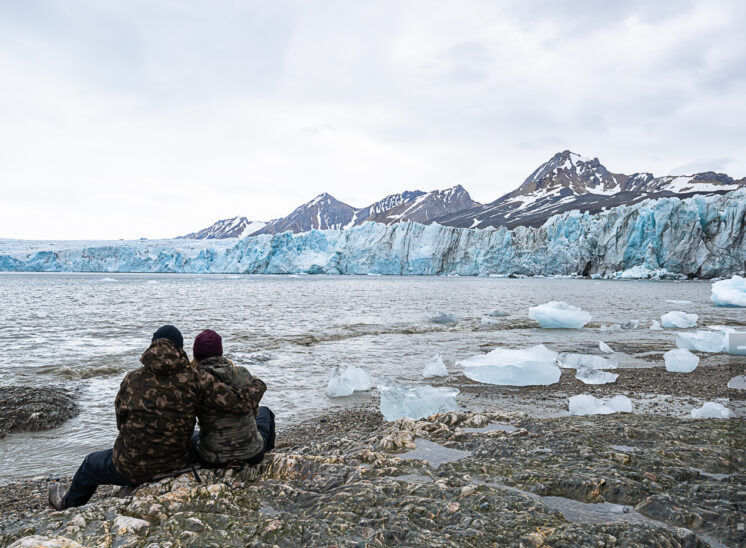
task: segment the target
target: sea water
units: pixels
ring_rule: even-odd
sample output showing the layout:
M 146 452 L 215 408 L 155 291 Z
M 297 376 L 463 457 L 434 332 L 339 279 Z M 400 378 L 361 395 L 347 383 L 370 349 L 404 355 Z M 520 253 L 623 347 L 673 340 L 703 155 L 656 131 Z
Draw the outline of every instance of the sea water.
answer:
M 598 353 L 598 338 L 623 351 L 614 354 L 621 368 L 653 365 L 648 351 L 664 342 L 675 348 L 675 332 L 648 330 L 651 321 L 676 307 L 666 300 L 685 299 L 693 302 L 686 310 L 700 316 L 699 326 L 737 323 L 743 310 L 713 306 L 708 282 L 475 278 L 457 277 L 277 276 L 160 274 L 2 273 L 0 281 L 0 385 L 59 386 L 77 392 L 81 415 L 50 431 L 9 435 L 0 441 L 0 483 L 34 475 L 72 473 L 87 453 L 111 447 L 116 436 L 114 399 L 124 374 L 140 366 L 138 360 L 159 325 L 174 324 L 182 331 L 189 356 L 194 338 L 202 329 L 212 328 L 222 335 L 225 354 L 267 382 L 268 390 L 262 403 L 275 410 L 279 427 L 315 417 L 325 410 L 370 402 L 377 392 L 356 393 L 346 398 L 328 398 L 324 391 L 333 368 L 352 365 L 367 370 L 374 382 L 382 375 L 412 385 L 427 384 L 420 372 L 435 354 L 440 354 L 456 376 L 455 362 L 501 346 L 518 347 L 542 344 L 557 352 Z M 541 329 L 527 317 L 529 307 L 557 299 L 590 311 L 594 320 L 581 330 Z M 600 332 L 601 325 L 617 325 L 631 318 L 639 319 L 641 328 Z M 441 311 L 459 318 L 458 324 L 438 324 L 429 320 Z M 507 314 L 486 325 L 480 321 L 497 308 Z

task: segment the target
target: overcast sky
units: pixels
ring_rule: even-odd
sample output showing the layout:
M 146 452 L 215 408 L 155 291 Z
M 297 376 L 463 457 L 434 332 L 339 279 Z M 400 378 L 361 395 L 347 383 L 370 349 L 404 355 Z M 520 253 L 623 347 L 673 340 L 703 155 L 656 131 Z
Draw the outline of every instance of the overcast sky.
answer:
M 404 189 L 429 190 L 463 184 L 477 201 L 489 202 L 519 185 L 537 166 L 563 148 L 597 158 L 613 172 L 650 171 L 657 175 L 713 170 L 746 177 L 746 1 L 514 1 L 325 1 L 273 2 L 146 0 L 141 1 L 27 0 L 0 2 L 0 237 L 40 239 L 170 237 L 200 229 L 219 219 L 243 214 L 259 221 L 281 216 L 324 191 L 357 208 Z

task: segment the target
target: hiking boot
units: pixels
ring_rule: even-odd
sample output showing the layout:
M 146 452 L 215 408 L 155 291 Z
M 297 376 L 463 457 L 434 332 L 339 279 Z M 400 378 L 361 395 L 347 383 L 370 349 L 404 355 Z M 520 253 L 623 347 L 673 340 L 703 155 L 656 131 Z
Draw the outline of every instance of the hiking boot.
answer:
M 49 487 L 49 503 L 55 510 L 60 511 L 65 509 L 64 503 L 64 499 L 66 492 L 62 485 L 56 483 Z

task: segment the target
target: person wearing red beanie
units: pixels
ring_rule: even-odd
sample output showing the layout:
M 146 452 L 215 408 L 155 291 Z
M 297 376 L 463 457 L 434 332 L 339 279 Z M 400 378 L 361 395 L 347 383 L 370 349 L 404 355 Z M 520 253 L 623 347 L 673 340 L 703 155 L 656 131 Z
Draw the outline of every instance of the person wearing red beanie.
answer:
M 198 409 L 199 431 L 195 431 L 192 440 L 193 449 L 198 460 L 205 466 L 220 467 L 236 462 L 258 464 L 263 459 L 264 453 L 273 449 L 275 444 L 275 415 L 267 406 L 258 406 L 254 413 L 242 414 L 224 413 L 216 409 L 207 407 Z M 244 367 L 234 365 L 231 360 L 223 356 L 222 337 L 215 331 L 206 328 L 195 338 L 193 346 L 194 363 L 197 368 L 213 375 L 217 380 L 237 389 L 257 382 L 264 384 Z

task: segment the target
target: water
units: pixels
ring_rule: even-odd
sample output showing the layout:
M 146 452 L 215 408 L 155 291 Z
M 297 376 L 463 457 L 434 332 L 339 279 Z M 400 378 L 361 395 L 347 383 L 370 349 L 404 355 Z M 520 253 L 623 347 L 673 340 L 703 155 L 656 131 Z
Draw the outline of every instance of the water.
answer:
M 458 371 L 453 362 L 501 345 L 521 346 L 542 343 L 557 351 L 598 353 L 598 338 L 623 351 L 614 355 L 624 368 L 650 365 L 650 349 L 674 347 L 672 331 L 649 331 L 650 320 L 677 308 L 668 299 L 691 300 L 685 311 L 700 314 L 700 324 L 743 324 L 743 310 L 712 307 L 709 282 L 615 281 L 438 277 L 366 277 L 47 273 L 1 273 L 0 284 L 0 376 L 3 384 L 43 385 L 57 384 L 78 390 L 82 413 L 58 429 L 42 433 L 14 434 L 0 441 L 0 481 L 41 474 L 73 472 L 86 453 L 111 446 L 116 436 L 113 401 L 124 373 L 139 366 L 138 358 L 149 343 L 152 332 L 165 322 L 180 327 L 190 354 L 193 338 L 204 328 L 214 329 L 223 336 L 225 353 L 267 382 L 269 389 L 263 402 L 276 410 L 280 426 L 313 416 L 320 410 L 369 402 L 369 392 L 331 401 L 323 391 L 334 366 L 358 365 L 375 377 L 385 375 L 411 384 L 424 383 L 420 370 L 435 354 L 440 353 L 452 373 Z M 593 313 L 592 323 L 584 330 L 544 330 L 530 327 L 527 308 L 551 300 L 565 300 Z M 601 331 L 599 326 L 617 324 L 630 319 L 641 320 L 641 329 Z M 481 326 L 480 320 L 494 308 L 510 314 L 493 325 Z M 428 321 L 440 311 L 455 315 L 461 321 L 445 326 Z

